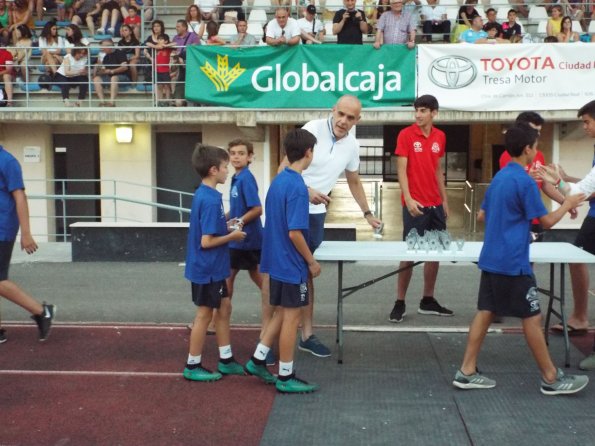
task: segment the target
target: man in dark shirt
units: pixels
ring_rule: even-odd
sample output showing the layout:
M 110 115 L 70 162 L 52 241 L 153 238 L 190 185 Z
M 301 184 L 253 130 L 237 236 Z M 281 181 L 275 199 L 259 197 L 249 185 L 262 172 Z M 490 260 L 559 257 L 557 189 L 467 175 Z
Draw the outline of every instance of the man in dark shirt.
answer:
M 497 11 L 493 8 L 489 8 L 486 12 L 487 21 L 484 23 L 483 30 L 487 32 L 489 30 L 485 27 L 488 27 L 489 24 L 491 29 L 491 24 L 495 24 L 497 32 L 496 37 L 502 37 L 502 27 L 500 23 L 498 23 L 496 19 L 497 15 Z
M 121 51 L 114 48 L 114 42 L 110 39 L 106 39 L 101 42 L 102 51 L 105 55 L 101 61 L 101 56 L 95 70 L 93 80 L 98 97 L 100 101 L 99 106 L 107 106 L 111 107 L 115 106 L 115 100 L 118 93 L 119 82 L 129 82 L 130 80 L 128 63 L 126 55 Z M 104 102 L 103 84 L 110 84 L 110 102 Z
M 520 39 L 522 32 L 521 26 L 516 22 L 517 14 L 516 10 L 512 9 L 508 13 L 508 22 L 502 23 L 502 37 L 510 40 L 514 37 Z
M 362 35 L 368 32 L 368 26 L 364 12 L 355 8 L 355 0 L 344 0 L 344 8 L 336 12 L 333 21 L 333 34 L 337 35 L 337 43 L 342 44 L 362 44 L 363 42 Z

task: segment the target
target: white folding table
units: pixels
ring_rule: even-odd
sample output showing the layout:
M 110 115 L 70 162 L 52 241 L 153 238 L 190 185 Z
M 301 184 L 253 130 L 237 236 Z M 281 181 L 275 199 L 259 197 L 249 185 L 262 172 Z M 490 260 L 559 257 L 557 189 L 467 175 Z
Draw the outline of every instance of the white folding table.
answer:
M 395 264 L 401 261 L 413 261 L 411 268 L 427 261 L 450 262 L 477 262 L 484 242 L 466 242 L 461 251 L 444 250 L 443 252 L 419 250 L 408 252 L 406 242 L 362 241 L 326 241 L 315 251 L 315 258 L 319 261 L 326 261 L 337 262 L 338 266 L 337 312 L 336 339 L 339 346 L 338 362 L 343 363 L 343 347 L 344 343 L 343 328 L 343 300 L 350 295 L 377 282 L 397 274 L 403 270 L 399 269 L 357 285 L 344 287 L 343 282 L 343 274 L 344 262 L 365 261 L 374 261 Z M 569 353 L 570 349 L 564 305 L 565 301 L 565 288 L 564 283 L 565 265 L 569 263 L 595 263 L 595 257 L 569 243 L 543 242 L 530 245 L 530 260 L 534 263 L 550 264 L 550 279 L 548 288 L 538 288 L 539 291 L 550 298 L 546 315 L 545 328 L 546 342 L 548 338 L 548 332 L 551 315 L 553 314 L 560 318 L 562 324 L 566 350 L 565 361 L 567 368 L 569 364 Z M 559 292 L 555 293 L 556 278 L 555 269 L 555 264 L 559 264 Z M 554 301 L 558 301 L 560 305 L 559 312 L 553 308 Z

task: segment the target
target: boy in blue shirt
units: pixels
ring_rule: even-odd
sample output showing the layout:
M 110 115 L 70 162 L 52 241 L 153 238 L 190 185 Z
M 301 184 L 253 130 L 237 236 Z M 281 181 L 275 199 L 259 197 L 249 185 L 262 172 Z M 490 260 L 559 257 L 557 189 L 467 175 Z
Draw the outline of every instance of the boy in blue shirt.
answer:
M 194 195 L 191 211 L 186 260 L 185 277 L 191 282 L 192 300 L 198 307 L 190 337 L 188 361 L 182 375 L 187 379 L 195 381 L 216 381 L 224 375 L 243 375 L 244 371 L 242 366 L 234 360 L 230 343 L 230 328 L 231 304 L 226 282 L 230 272 L 228 242 L 243 240 L 246 234 L 239 229 L 229 232 L 225 216 L 221 193 L 216 190 L 217 184 L 223 184 L 227 180 L 229 156 L 222 148 L 198 144 L 192 156 L 192 164 L 202 180 Z M 216 373 L 202 367 L 201 356 L 207 332 L 208 325 L 212 318 L 214 309 L 218 309 L 215 319 L 216 334 L 220 357 Z
M 38 302 L 8 278 L 10 261 L 19 226 L 21 230 L 21 249 L 32 255 L 38 247 L 31 234 L 29 220 L 29 213 L 21 167 L 16 158 L 0 145 L 0 296 L 5 298 L 20 306 L 32 314 L 32 318 L 38 325 L 40 341 L 45 341 L 49 335 L 56 308 L 54 305 L 42 304 Z M 0 343 L 6 342 L 7 338 L 4 329 L 0 328 Z
M 297 331 L 301 316 L 302 308 L 308 305 L 309 300 L 307 282 L 309 272 L 314 278 L 320 274 L 320 266 L 314 258 L 307 244 L 309 221 L 309 204 L 308 191 L 301 174 L 311 163 L 316 139 L 311 133 L 303 129 L 297 129 L 288 133 L 284 141 L 284 146 L 289 164 L 272 182 L 266 198 L 266 223 L 263 236 L 261 272 L 270 274 L 270 303 L 273 307 L 274 313 L 252 357 L 245 366 L 247 372 L 262 379 L 267 383 L 275 383 L 277 390 L 283 393 L 302 393 L 316 391 L 319 386 L 303 381 L 295 376 L 293 362 Z M 265 360 L 272 344 L 279 337 L 279 370 L 278 379 L 267 370 Z
M 548 229 L 560 220 L 566 212 L 578 206 L 585 197 L 581 195 L 568 196 L 557 210 L 548 213 L 542 202 L 536 183 L 525 171 L 524 167 L 532 162 L 537 152 L 538 132 L 527 124 L 521 123 L 508 130 L 505 139 L 507 150 L 512 157 L 511 162 L 497 173 L 487 191 L 481 207 L 480 217 L 486 220 L 485 238 L 478 264 L 482 272 L 478 298 L 478 311 L 470 327 L 467 345 L 461 368 L 457 371 L 453 382 L 454 386 L 463 389 L 494 388 L 497 382 L 480 374 L 477 370 L 477 358 L 483 341 L 494 316 L 512 316 L 521 318 L 525 337 L 541 372 L 541 392 L 547 395 L 570 394 L 582 390 L 588 383 L 588 377 L 580 375 L 566 375 L 554 366 L 548 351 L 541 325 L 541 315 L 535 280 L 529 260 L 530 228 L 532 218 L 538 218 L 544 229 Z

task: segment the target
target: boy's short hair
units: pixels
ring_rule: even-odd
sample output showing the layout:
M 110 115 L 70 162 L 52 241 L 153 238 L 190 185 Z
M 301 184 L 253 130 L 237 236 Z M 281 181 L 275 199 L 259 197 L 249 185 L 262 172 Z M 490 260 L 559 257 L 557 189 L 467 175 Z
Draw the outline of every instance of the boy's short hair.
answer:
M 434 96 L 430 95 L 422 95 L 417 98 L 413 104 L 415 109 L 422 108 L 427 108 L 432 111 L 440 109 L 439 108 L 438 100 Z
M 515 120 L 515 124 L 524 123 L 529 123 L 537 126 L 541 126 L 546 122 L 537 112 L 531 111 L 526 111 L 519 114 Z
M 229 156 L 227 152 L 221 148 L 214 146 L 205 145 L 199 142 L 196 146 L 192 155 L 192 165 L 200 177 L 203 179 L 209 176 L 209 172 L 212 167 L 219 167 L 221 163 L 229 160 Z
M 587 115 L 593 119 L 595 119 L 595 100 L 592 101 L 584 105 L 578 112 L 577 117 L 582 117 L 583 115 Z
M 493 8 L 489 8 L 485 11 L 486 15 L 490 13 L 491 12 L 495 12 L 497 11 Z
M 512 13 L 516 14 L 515 15 L 517 14 L 517 10 L 513 9 L 511 9 L 507 12 L 507 16 L 508 15 Z
M 249 155 L 253 155 L 254 153 L 254 149 L 253 144 L 249 141 L 245 139 L 240 138 L 236 138 L 228 143 L 227 151 L 228 149 L 228 151 L 233 147 L 242 145 L 245 146 Z
M 157 39 L 160 40 L 160 39 L 165 41 L 168 42 L 170 41 L 169 35 L 164 33 L 158 36 Z
M 289 162 L 292 163 L 304 158 L 305 154 L 308 149 L 313 149 L 317 141 L 316 137 L 308 131 L 303 129 L 294 129 L 287 134 L 284 140 L 284 148 Z
M 138 12 L 138 8 L 132 4 L 127 7 L 127 11 L 134 10 L 137 14 Z
M 532 147 L 535 143 L 539 135 L 538 131 L 525 122 L 517 123 L 507 130 L 505 137 L 505 145 L 507 150 L 511 157 L 519 157 L 527 146 Z
M 560 41 L 554 36 L 546 36 L 544 39 L 544 43 L 557 43 Z
M 488 22 L 484 27 L 484 31 L 486 31 L 486 32 L 491 30 L 494 29 L 498 30 L 499 26 L 498 24 L 493 22 Z

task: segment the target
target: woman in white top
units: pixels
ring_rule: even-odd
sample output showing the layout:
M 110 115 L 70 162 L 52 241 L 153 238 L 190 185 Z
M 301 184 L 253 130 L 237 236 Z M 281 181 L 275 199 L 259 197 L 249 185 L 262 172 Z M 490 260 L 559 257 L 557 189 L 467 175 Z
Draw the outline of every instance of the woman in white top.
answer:
M 189 30 L 193 31 L 196 35 L 197 34 L 201 39 L 204 34 L 205 30 L 205 23 L 207 22 L 202 21 L 202 16 L 199 7 L 196 5 L 190 5 L 187 9 L 186 15 L 185 19 L 188 25 Z
M 39 47 L 42 52 L 41 61 L 45 66 L 48 73 L 52 75 L 55 74 L 62 61 L 62 54 L 65 47 L 65 39 L 57 34 L 58 29 L 55 21 L 51 21 L 46 23 L 41 33 L 41 37 L 39 39 Z
M 80 102 L 71 103 L 69 100 L 69 92 L 71 88 L 78 86 L 79 90 L 78 99 L 82 102 L 86 97 L 89 86 L 89 72 L 87 52 L 87 48 L 73 48 L 70 53 L 65 56 L 62 63 L 57 71 L 54 79 L 61 89 L 63 101 L 66 106 L 80 106 Z
M 558 41 L 567 43 L 580 41 L 580 37 L 578 33 L 572 30 L 572 20 L 570 16 L 566 16 L 562 19 L 560 32 L 557 36 Z

